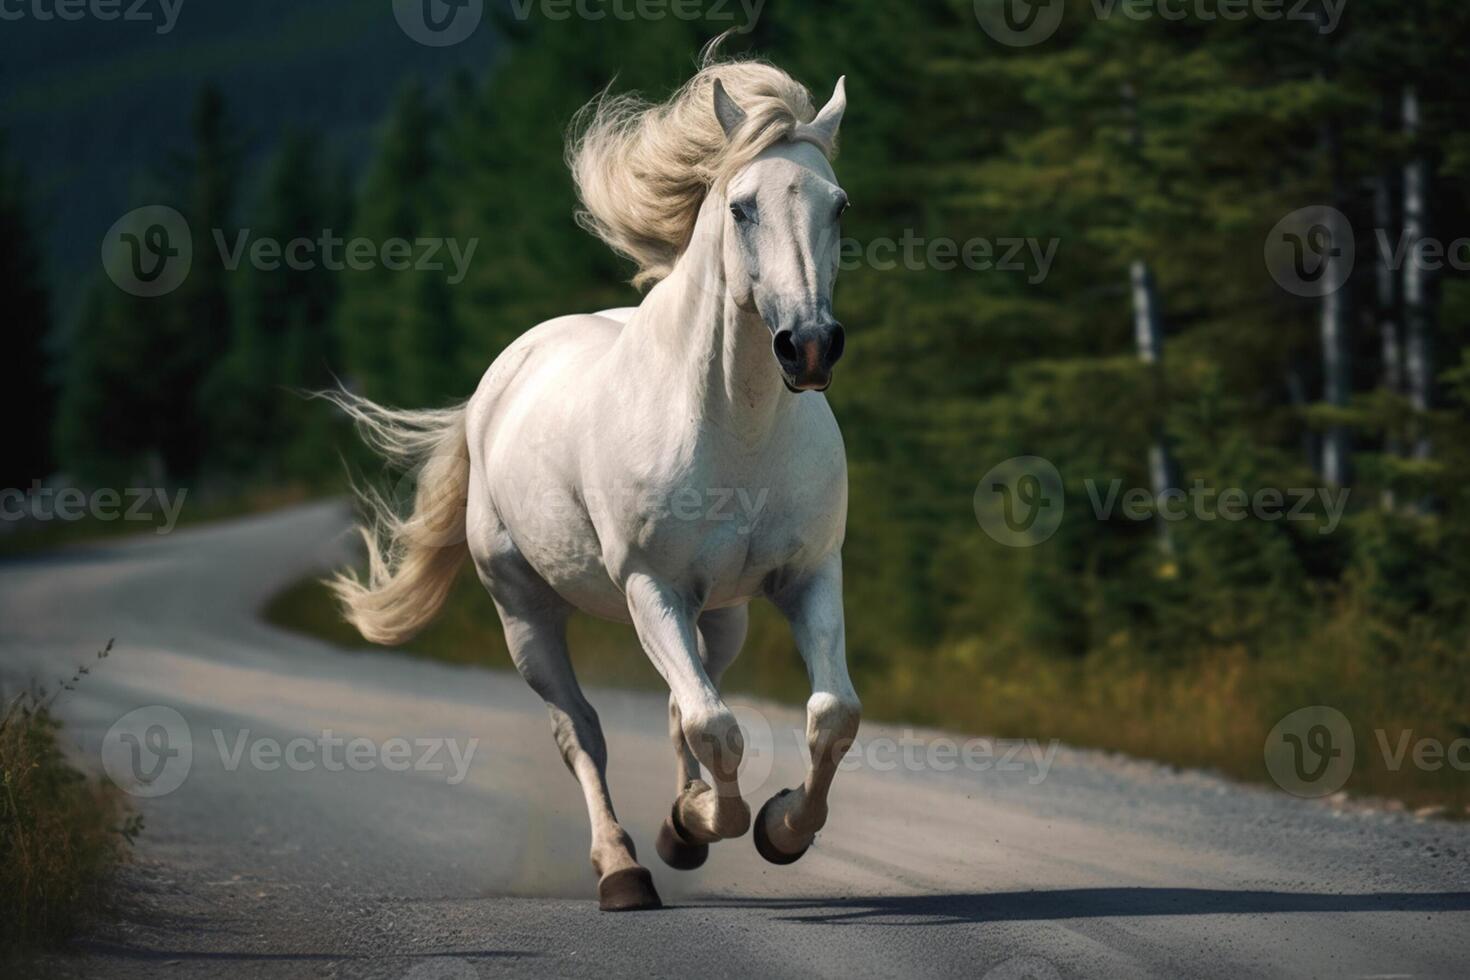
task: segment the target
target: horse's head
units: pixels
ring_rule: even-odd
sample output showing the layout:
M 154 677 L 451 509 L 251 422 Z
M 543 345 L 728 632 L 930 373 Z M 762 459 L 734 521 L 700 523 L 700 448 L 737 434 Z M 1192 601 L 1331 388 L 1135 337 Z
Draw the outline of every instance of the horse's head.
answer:
M 848 197 L 839 185 L 824 150 L 834 145 L 846 106 L 845 83 L 839 80 L 832 99 L 811 122 L 798 126 L 790 138 L 769 147 L 730 179 L 725 188 L 724 262 L 729 290 L 738 306 L 757 312 L 771 332 L 773 351 L 786 385 L 793 391 L 824 390 L 831 384 L 832 370 L 844 350 L 844 330 L 832 312 L 832 295 L 839 264 L 841 217 L 848 207 Z M 715 112 L 728 137 L 746 123 L 746 114 L 717 80 L 714 89 Z

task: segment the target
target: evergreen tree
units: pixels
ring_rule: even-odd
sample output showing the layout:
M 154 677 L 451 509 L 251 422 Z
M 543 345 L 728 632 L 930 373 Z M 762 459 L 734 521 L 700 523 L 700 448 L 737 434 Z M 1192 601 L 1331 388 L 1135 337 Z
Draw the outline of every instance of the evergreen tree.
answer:
M 86 478 L 128 479 L 137 476 L 177 482 L 197 477 L 205 462 L 208 405 L 202 404 L 202 391 L 230 338 L 231 300 L 227 273 L 217 254 L 216 237 L 232 242 L 231 221 L 240 153 L 217 88 L 206 87 L 201 93 L 193 118 L 192 151 L 176 159 L 161 189 L 153 187 L 152 202 L 172 201 L 188 223 L 194 255 L 188 275 L 176 290 L 157 297 L 137 297 L 108 282 L 93 292 L 80 316 L 67 355 L 59 437 L 64 463 Z
M 0 295 L 4 295 L 10 327 L 0 414 L 8 428 L 4 457 L 0 467 L 0 488 L 28 488 L 33 480 L 46 478 L 53 466 L 48 427 L 55 397 L 49 350 L 51 323 L 49 298 L 40 261 L 41 243 L 33 223 L 27 185 L 18 165 L 8 159 L 4 142 L 0 140 Z
M 422 321 L 417 301 L 425 288 L 419 281 L 421 276 L 446 274 L 391 270 L 379 262 L 370 267 L 344 271 L 336 330 L 347 381 L 374 398 L 404 405 L 412 394 L 444 399 L 448 393 L 415 390 L 427 372 L 421 362 L 429 355 L 414 334 Z M 441 118 L 422 85 L 414 81 L 401 92 L 385 128 L 379 151 L 364 180 L 350 238 L 367 239 L 378 249 L 392 239 L 413 242 L 423 236 L 445 236 L 442 200 L 439 193 Z M 455 344 L 452 334 L 439 333 L 434 353 L 453 362 Z M 434 325 L 443 331 L 452 331 L 452 322 L 445 320 Z
M 259 217 L 249 230 L 252 239 L 280 243 L 282 254 L 269 268 L 243 260 L 232 293 L 232 336 L 226 354 L 214 365 L 201 401 L 208 407 L 215 450 L 210 463 L 235 472 L 283 478 L 321 455 L 306 445 L 318 434 L 310 425 L 315 414 L 302 405 L 295 392 L 323 387 L 332 382 L 331 366 L 336 360 L 333 323 L 342 271 L 327 265 L 343 261 L 341 234 L 348 218 L 336 175 L 328 176 L 313 137 L 288 133 L 268 172 L 262 200 L 254 211 Z

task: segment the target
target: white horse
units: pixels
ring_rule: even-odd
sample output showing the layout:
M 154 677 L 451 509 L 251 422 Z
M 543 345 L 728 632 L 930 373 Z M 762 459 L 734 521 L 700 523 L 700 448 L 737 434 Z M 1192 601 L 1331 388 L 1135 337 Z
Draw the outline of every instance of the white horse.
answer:
M 859 726 L 860 706 L 846 667 L 840 555 L 845 531 L 847 484 L 843 439 L 824 395 L 844 343 L 831 304 L 845 196 L 829 164 L 846 104 L 844 82 L 818 113 L 804 88 L 776 67 L 747 61 L 706 64 L 669 102 L 654 107 L 628 97 L 597 99 L 581 113 L 567 152 L 591 230 L 638 265 L 637 284 L 657 283 L 636 309 L 563 317 L 538 325 L 504 350 L 465 406 L 441 411 L 396 411 L 341 392 L 332 395 L 384 455 L 421 469 L 413 513 L 402 519 L 373 496 L 374 523 L 364 531 L 372 564 L 365 582 L 344 574 L 333 581 L 347 617 L 371 642 L 402 643 L 434 617 L 467 553 L 498 609 L 514 663 L 548 705 L 558 746 L 586 796 L 601 909 L 658 908 L 653 882 L 615 816 L 605 775 L 606 750 L 597 715 L 580 690 L 568 655 L 565 627 L 572 609 L 631 624 L 671 692 L 668 722 L 676 757 L 677 799 L 658 836 L 658 854 L 675 869 L 699 867 L 713 841 L 744 835 L 752 821 L 736 780 L 744 738 L 717 685 L 744 642 L 749 601 L 766 596 L 787 616 L 814 690 L 807 704 L 811 766 L 803 784 L 767 800 L 754 822 L 755 847 L 767 860 L 784 865 L 800 858 L 826 820 L 829 785 Z M 752 523 L 730 521 L 716 504 L 736 491 L 763 503 Z

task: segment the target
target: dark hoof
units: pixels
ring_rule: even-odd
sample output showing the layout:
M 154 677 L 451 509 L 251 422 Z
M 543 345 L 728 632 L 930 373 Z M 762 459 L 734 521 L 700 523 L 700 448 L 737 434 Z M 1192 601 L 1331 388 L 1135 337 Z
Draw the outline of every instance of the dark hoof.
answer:
M 682 826 L 677 819 L 677 801 L 672 812 L 663 823 L 657 836 L 656 849 L 659 856 L 670 868 L 686 871 L 696 869 L 705 863 L 709 854 L 709 844 L 697 844 L 689 842 L 682 833 Z
M 599 906 L 602 911 L 632 911 L 662 908 L 662 903 L 654 887 L 651 874 L 641 866 L 611 872 L 601 878 L 598 884 Z
M 757 851 L 768 862 L 779 865 L 789 865 L 800 859 L 809 850 L 810 844 L 795 853 L 789 854 L 777 849 L 766 833 L 767 813 L 774 802 L 789 793 L 790 789 L 784 789 L 762 806 L 754 821 L 753 836 Z

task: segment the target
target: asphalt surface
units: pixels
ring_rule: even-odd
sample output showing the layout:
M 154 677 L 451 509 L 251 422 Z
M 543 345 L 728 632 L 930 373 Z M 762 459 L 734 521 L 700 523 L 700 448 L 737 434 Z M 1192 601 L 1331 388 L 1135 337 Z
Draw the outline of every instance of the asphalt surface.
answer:
M 0 564 L 0 675 L 10 684 L 59 678 L 114 636 L 115 652 L 57 704 L 81 760 L 154 795 L 134 800 L 147 823 L 112 917 L 93 926 L 68 952 L 28 966 L 36 975 L 119 977 L 357 977 L 440 980 L 517 976 L 866 977 L 1462 977 L 1470 975 L 1470 826 L 1377 809 L 1325 804 L 1094 752 L 984 741 L 864 724 L 856 762 L 838 776 L 828 825 L 806 857 L 788 868 L 763 863 L 748 838 L 717 844 L 702 870 L 677 873 L 658 862 L 652 842 L 674 793 L 663 698 L 641 692 L 590 691 L 609 738 L 614 802 L 669 907 L 661 911 L 614 915 L 596 910 L 582 797 L 555 752 L 543 706 L 512 672 L 448 666 L 385 653 L 343 651 L 266 626 L 256 613 L 275 590 L 345 554 L 346 509 L 336 503 Z M 754 808 L 802 772 L 798 712 L 749 703 L 740 712 L 752 751 L 742 783 Z

